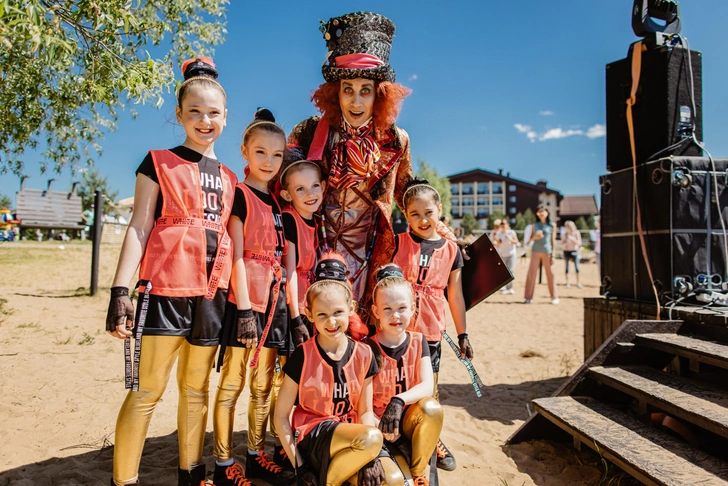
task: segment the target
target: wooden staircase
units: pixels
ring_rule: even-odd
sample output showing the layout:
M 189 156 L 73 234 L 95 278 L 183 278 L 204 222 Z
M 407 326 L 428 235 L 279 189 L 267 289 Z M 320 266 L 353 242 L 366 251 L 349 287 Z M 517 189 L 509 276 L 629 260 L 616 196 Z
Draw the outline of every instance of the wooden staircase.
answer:
M 643 483 L 650 485 L 728 485 L 728 337 L 716 340 L 716 332 L 710 332 L 710 336 L 700 335 L 700 326 L 686 326 L 680 321 L 626 321 L 552 397 L 532 400 L 534 414 L 510 437 L 509 443 L 540 439 L 570 440 L 578 450 L 585 444 Z

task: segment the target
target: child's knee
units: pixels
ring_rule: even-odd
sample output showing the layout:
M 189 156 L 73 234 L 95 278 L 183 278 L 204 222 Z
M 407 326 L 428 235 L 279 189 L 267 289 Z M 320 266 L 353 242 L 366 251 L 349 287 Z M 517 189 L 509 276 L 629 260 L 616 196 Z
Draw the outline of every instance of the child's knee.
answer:
M 383 436 L 380 430 L 374 427 L 365 427 L 356 437 L 352 443 L 351 447 L 355 450 L 365 451 L 367 450 L 376 451 L 377 455 L 381 448 L 383 441 Z
M 444 416 L 444 412 L 441 405 L 438 401 L 431 397 L 425 397 L 418 402 L 418 406 L 421 410 L 425 417 L 437 420 L 442 420 Z

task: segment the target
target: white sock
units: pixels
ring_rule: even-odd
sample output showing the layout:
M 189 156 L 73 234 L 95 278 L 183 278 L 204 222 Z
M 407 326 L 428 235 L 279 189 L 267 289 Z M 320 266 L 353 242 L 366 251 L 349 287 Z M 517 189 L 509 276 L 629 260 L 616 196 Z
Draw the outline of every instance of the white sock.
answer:
M 221 466 L 229 466 L 234 464 L 234 458 L 233 460 L 232 458 L 228 460 L 223 462 L 217 461 L 217 460 L 215 461 L 216 465 Z
M 259 451 L 255 450 L 256 451 L 248 449 L 248 454 L 250 455 L 257 456 L 259 455 Z

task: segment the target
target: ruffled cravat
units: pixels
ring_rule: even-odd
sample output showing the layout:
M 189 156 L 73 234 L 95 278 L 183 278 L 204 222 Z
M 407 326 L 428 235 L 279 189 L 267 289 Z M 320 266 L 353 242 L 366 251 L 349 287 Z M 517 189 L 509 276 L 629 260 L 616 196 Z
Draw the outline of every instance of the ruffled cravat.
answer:
M 371 119 L 359 128 L 353 128 L 342 116 L 342 123 L 340 129 L 341 138 L 332 149 L 333 163 L 329 184 L 335 188 L 348 188 L 368 179 L 371 173 L 372 168 L 379 160 L 381 156 L 378 144 L 372 135 L 373 124 Z

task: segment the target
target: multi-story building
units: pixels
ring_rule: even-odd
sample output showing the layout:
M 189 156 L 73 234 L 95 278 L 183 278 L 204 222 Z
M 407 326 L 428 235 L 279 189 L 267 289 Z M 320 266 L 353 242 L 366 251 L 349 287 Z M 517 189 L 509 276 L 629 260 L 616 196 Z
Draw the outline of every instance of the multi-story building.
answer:
M 557 221 L 559 204 L 563 197 L 559 191 L 548 188 L 546 180 L 539 180 L 534 184 L 510 177 L 510 172 L 504 174 L 502 169 L 498 169 L 498 173 L 491 172 L 481 169 L 466 171 L 448 176 L 451 188 L 452 214 L 453 223 L 457 226 L 464 215 L 470 212 L 478 219 L 482 229 L 487 229 L 487 218 L 496 211 L 504 213 L 514 225 L 516 213 L 524 213 L 528 208 L 535 212 L 537 207 L 542 205 L 549 209 L 552 221 Z

